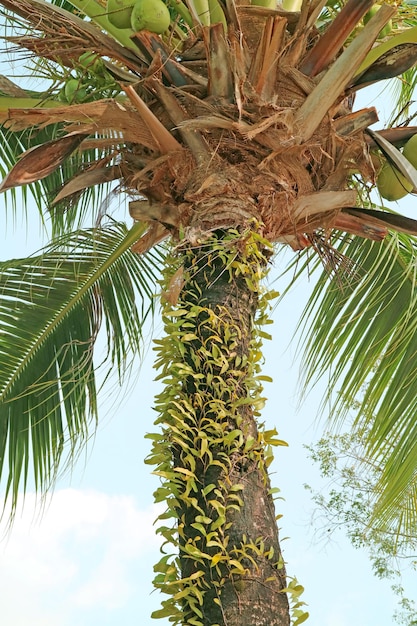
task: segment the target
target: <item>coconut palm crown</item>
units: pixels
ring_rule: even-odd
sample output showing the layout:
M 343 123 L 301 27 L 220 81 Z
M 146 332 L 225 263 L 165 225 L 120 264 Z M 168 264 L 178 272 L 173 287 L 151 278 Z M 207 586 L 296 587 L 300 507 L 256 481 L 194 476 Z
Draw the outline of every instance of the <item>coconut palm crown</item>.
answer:
M 2 183 L 3 190 L 44 178 L 61 165 L 74 150 L 92 149 L 91 135 L 106 152 L 106 158 L 92 164 L 60 190 L 55 203 L 95 184 L 118 179 L 125 190 L 142 198 L 131 205 L 133 219 L 151 222 L 148 234 L 134 247 L 138 253 L 167 236 L 241 226 L 253 218 L 262 224 L 263 234 L 269 241 L 289 243 L 295 250 L 309 246 L 317 231 L 335 228 L 380 241 L 385 236 L 388 216 L 363 213 L 357 205 L 357 192 L 351 187 L 352 172 L 371 182 L 375 177 L 375 167 L 370 155 L 370 147 L 391 148 L 383 137 L 364 133 L 378 118 L 374 108 L 352 112 L 355 91 L 363 85 L 401 73 L 416 63 L 415 28 L 407 28 L 394 43 L 389 41 L 369 51 L 385 23 L 395 14 L 394 8 L 386 6 L 359 31 L 345 49 L 346 40 L 373 2 L 349 2 L 321 36 L 315 24 L 325 3 L 305 4 L 300 13 L 243 5 L 217 6 L 224 18 L 214 23 L 191 8 L 187 14 L 192 25 L 172 25 L 163 38 L 149 31 L 120 31 L 119 39 L 124 42 L 129 33 L 127 48 L 96 27 L 106 21 L 105 10 L 91 0 L 77 7 L 93 17 L 92 23 L 44 2 L 2 2 L 3 6 L 28 21 L 36 30 L 25 36 L 11 36 L 7 38 L 47 59 L 56 60 L 70 68 L 77 67 L 84 53 L 94 50 L 98 65 L 100 57 L 106 57 L 104 72 L 111 74 L 126 94 L 126 99 L 99 100 L 74 90 L 71 106 L 57 107 L 56 100 L 47 100 L 36 110 L 9 109 L 3 118 L 12 131 L 66 121 L 67 134 L 24 155 Z M 415 128 L 403 128 L 389 132 L 391 143 L 403 144 L 415 133 Z M 393 153 L 404 173 L 411 185 L 416 185 L 414 168 L 398 153 Z M 415 223 L 391 224 L 398 230 L 414 233 Z M 41 17 L 43 25 L 37 36 L 36 27 Z
M 41 487 L 55 476 L 63 447 L 64 416 L 71 440 L 89 431 L 86 412 L 95 417 L 96 385 L 92 349 L 102 317 L 106 320 L 110 359 L 121 372 L 127 350 L 138 351 L 142 320 L 149 308 L 143 303 L 142 316 L 135 303 L 135 292 L 147 290 L 144 273 L 155 282 L 158 244 L 168 239 L 174 251 L 164 282 L 164 315 L 166 331 L 183 342 L 162 343 L 157 354 L 162 377 L 171 389 L 156 400 L 165 431 L 152 456 L 167 484 L 156 498 L 166 499 L 180 531 L 162 530 L 162 535 L 181 550 L 180 566 L 161 561 L 156 584 L 173 597 L 159 614 L 187 624 L 253 623 L 254 615 L 266 617 L 257 623 L 288 624 L 287 591 L 297 597 L 297 585 L 287 585 L 276 529 L 267 546 L 264 539 L 275 522 L 270 505 L 265 527 L 250 516 L 248 502 L 256 490 L 271 498 L 262 446 L 283 443 L 259 432 L 253 421 L 259 394 L 249 382 L 254 374 L 252 329 L 262 298 L 259 283 L 275 244 L 289 245 L 294 251 L 313 249 L 334 274 L 355 269 L 348 287 L 317 288 L 308 309 L 315 316 L 314 335 L 307 350 L 308 379 L 337 357 L 333 388 L 344 378 L 347 361 L 352 361 L 338 409 L 349 407 L 369 375 L 376 372 L 366 397 L 364 415 L 376 420 L 369 452 L 384 457 L 380 499 L 386 525 L 392 523 L 399 502 L 407 511 L 400 524 L 411 522 L 415 489 L 417 437 L 407 437 L 415 410 L 413 309 L 416 280 L 413 272 L 417 221 L 371 206 L 367 195 L 384 167 L 390 168 L 406 193 L 417 189 L 417 175 L 412 158 L 401 151 L 417 133 L 417 127 L 404 125 L 377 131 L 368 128 L 379 120 L 374 107 L 354 111 L 355 93 L 364 86 L 412 71 L 417 59 L 417 25 L 412 13 L 385 4 L 365 21 L 374 0 L 347 0 L 330 20 L 326 0 L 305 1 L 295 9 L 219 0 L 173 0 L 161 11 L 162 27 L 150 2 L 145 12 L 128 8 L 117 2 L 104 6 L 95 0 L 49 3 L 42 0 L 0 0 L 12 27 L 5 40 L 41 59 L 37 68 L 47 74 L 61 69 L 50 89 L 33 93 L 2 77 L 0 104 L 5 149 L 3 191 L 30 184 L 44 191 L 57 238 L 39 257 L 2 264 L 4 352 L 0 422 L 2 468 L 9 453 L 8 491 L 15 502 L 22 475 L 26 476 L 31 448 L 36 478 Z M 67 233 L 78 205 L 85 211 L 94 189 L 115 181 L 130 198 L 129 211 L 135 226 L 108 225 L 85 234 Z M 54 313 L 46 325 L 45 294 L 54 302 Z M 257 601 L 267 581 L 273 592 L 263 604 Z M 169 449 L 175 467 L 157 459 Z M 25 332 L 36 325 L 36 340 L 29 344 Z M 407 379 L 399 402 L 398 381 L 403 372 Z M 295 618 L 301 623 L 305 615 L 295 601 Z M 243 467 L 247 473 L 246 494 L 241 495 Z M 191 453 L 191 439 L 199 440 L 199 454 Z M 270 621 L 271 597 L 275 598 L 275 621 Z M 37 370 L 30 380 L 23 375 L 30 367 Z M 10 315 L 10 297 L 17 297 L 14 312 Z M 219 499 L 206 505 L 212 489 Z M 395 27 L 385 36 L 391 19 Z M 389 280 L 389 294 L 381 283 Z

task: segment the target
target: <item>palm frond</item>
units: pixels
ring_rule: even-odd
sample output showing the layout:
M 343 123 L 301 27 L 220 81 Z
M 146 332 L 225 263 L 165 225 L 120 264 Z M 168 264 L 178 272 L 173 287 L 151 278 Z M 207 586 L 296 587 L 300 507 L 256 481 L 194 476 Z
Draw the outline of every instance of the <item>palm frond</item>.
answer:
M 157 271 L 158 252 L 141 257 L 132 253 L 130 247 L 147 228 L 137 223 L 129 232 L 125 226 L 116 223 L 103 229 L 74 232 L 32 257 L 0 263 L 0 437 L 0 476 L 6 475 L 6 493 L 15 507 L 19 487 L 25 487 L 31 467 L 37 488 L 45 489 L 54 479 L 63 454 L 67 448 L 70 461 L 87 438 L 97 419 L 97 364 L 93 353 L 103 320 L 107 343 L 107 354 L 100 365 L 103 378 L 115 367 L 121 381 L 125 377 L 132 355 L 140 353 L 143 322 L 152 308 Z
M 406 499 L 406 512 L 401 523 L 410 526 L 416 515 L 414 502 L 417 473 L 417 427 L 415 418 L 417 409 L 417 271 L 416 263 L 417 243 L 415 239 L 399 235 L 389 237 L 380 243 L 354 238 L 341 240 L 336 248 L 354 263 L 356 270 L 350 281 L 344 281 L 343 290 L 336 280 L 330 285 L 326 274 L 319 278 L 302 316 L 301 325 L 303 329 L 301 344 L 305 376 L 304 383 L 308 388 L 326 374 L 326 406 L 331 406 L 332 420 L 340 425 L 356 404 L 357 398 L 364 394 L 355 421 L 368 431 L 367 452 L 382 467 L 376 493 L 377 501 L 376 510 L 381 524 L 388 525 L 396 518 L 396 509 Z

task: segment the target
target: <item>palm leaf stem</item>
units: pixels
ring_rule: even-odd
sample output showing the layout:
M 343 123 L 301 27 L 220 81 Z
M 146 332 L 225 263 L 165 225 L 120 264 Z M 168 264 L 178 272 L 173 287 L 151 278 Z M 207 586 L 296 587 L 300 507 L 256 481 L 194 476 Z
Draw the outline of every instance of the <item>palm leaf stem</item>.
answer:
M 356 69 L 364 59 L 388 18 L 396 12 L 394 8 L 384 5 L 338 58 L 326 73 L 318 84 L 308 96 L 296 114 L 295 118 L 302 140 L 307 141 L 312 135 L 321 122 L 328 111 L 343 92 L 353 77 Z
M 320 38 L 317 43 L 306 55 L 300 67 L 300 71 L 311 77 L 315 76 L 328 67 L 344 44 L 347 38 L 367 11 L 372 7 L 374 0 L 349 0 L 340 12 L 332 22 L 326 31 Z

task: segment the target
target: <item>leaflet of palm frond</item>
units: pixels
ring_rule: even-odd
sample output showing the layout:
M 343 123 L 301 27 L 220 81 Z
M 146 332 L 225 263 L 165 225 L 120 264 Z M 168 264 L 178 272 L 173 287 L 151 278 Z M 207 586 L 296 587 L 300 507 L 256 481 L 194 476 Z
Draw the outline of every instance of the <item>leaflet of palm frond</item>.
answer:
M 162 61 L 162 74 L 167 84 L 173 85 L 178 87 L 186 85 L 189 81 L 184 74 L 180 65 L 172 58 L 172 54 L 164 44 L 160 37 L 149 31 L 141 31 L 134 34 L 131 38 L 150 67 L 156 52 L 160 53 Z
M 352 89 L 362 88 L 376 82 L 395 77 L 402 74 L 409 69 L 414 66 L 417 61 L 417 44 L 411 43 L 406 43 L 395 47 L 383 55 L 360 75 L 356 77 L 351 86 Z
M 68 48 L 67 36 L 59 32 L 43 40 L 42 35 L 4 37 L 8 43 L 13 43 L 20 47 L 33 52 L 35 57 L 41 57 L 55 62 L 58 57 L 60 65 L 72 69 L 78 64 L 79 57 L 92 49 L 85 45 L 84 39 Z M 111 72 L 117 79 L 121 79 L 129 82 L 133 80 L 133 76 L 120 68 L 108 60 L 103 60 L 107 70 Z M 135 59 L 135 63 L 129 63 L 133 71 L 141 69 L 145 69 L 145 64 L 138 59 Z M 97 45 L 95 46 L 97 54 L 109 55 L 108 48 Z M 120 60 L 126 62 L 124 58 Z
M 416 485 L 416 445 L 410 446 L 410 436 L 416 436 L 417 397 L 415 388 L 417 341 L 416 256 L 416 240 L 406 235 L 392 234 L 381 244 L 347 237 L 340 241 L 339 248 L 361 268 L 362 280 L 352 283 L 352 288 L 347 294 L 328 287 L 326 276 L 319 279 L 299 325 L 304 327 L 300 350 L 304 360 L 304 372 L 303 385 L 316 383 L 322 376 L 328 391 L 322 405 L 326 413 L 337 420 L 336 427 L 340 427 L 343 418 L 351 414 L 354 398 L 361 399 L 354 422 L 368 432 L 365 448 L 375 463 L 384 460 L 379 489 L 375 494 L 380 500 L 374 521 L 379 524 L 382 513 L 384 522 L 391 523 L 398 512 L 390 506 L 412 484 Z M 407 534 L 415 532 L 415 518 L 412 526 L 406 529 Z M 373 382 L 364 388 L 364 383 L 371 375 Z M 351 343 L 352 332 L 358 338 L 358 342 Z M 407 521 L 402 518 L 401 525 L 404 531 Z M 411 501 L 415 512 L 415 498 Z M 360 376 L 355 375 L 360 367 Z
M 99 185 L 116 180 L 120 177 L 120 170 L 118 166 L 107 166 L 105 167 L 93 167 L 72 178 L 59 192 L 54 199 L 52 204 L 56 204 L 64 199 L 69 197 L 92 186 Z
M 413 186 L 416 191 L 417 189 L 417 171 L 409 161 L 402 154 L 398 149 L 378 133 L 368 128 L 366 131 L 374 140 L 378 147 L 390 163 L 398 169 Z
M 77 47 L 69 48 L 64 43 L 62 33 L 57 33 L 54 38 L 42 39 L 40 33 L 36 33 L 31 36 L 9 36 L 4 38 L 8 43 L 31 52 L 33 57 L 41 57 L 54 62 L 58 57 L 63 67 L 73 68 L 73 64 L 72 59 L 78 58 Z
M 309 76 L 313 77 L 328 67 L 342 47 L 348 37 L 360 20 L 373 5 L 374 0 L 349 0 L 324 33 L 313 47 L 307 54 L 299 67 L 300 71 Z
M 0 336 L 0 412 L 2 428 L 0 440 L 0 472 L 6 492 L 15 499 L 19 488 L 25 489 L 28 464 L 32 462 L 35 479 L 40 486 L 47 487 L 55 476 L 56 465 L 63 451 L 61 443 L 65 440 L 71 457 L 95 424 L 97 410 L 96 376 L 99 367 L 104 381 L 113 370 L 121 381 L 131 369 L 123 366 L 134 355 L 141 354 L 144 323 L 154 304 L 154 286 L 159 276 L 162 253 L 150 254 L 144 259 L 130 253 L 130 246 L 147 230 L 144 224 L 136 224 L 129 230 L 126 225 L 114 222 L 98 229 L 80 230 L 66 234 L 34 256 L 0 263 L 0 318 L 2 329 Z M 106 327 L 109 349 L 104 356 L 102 348 L 96 361 L 93 356 L 95 340 L 102 325 Z M 8 459 L 7 442 L 14 442 L 20 434 L 22 438 Z
M 81 143 L 88 136 L 83 132 L 74 132 L 58 139 L 47 142 L 39 146 L 36 146 L 26 151 L 4 179 L 0 185 L 0 191 L 4 191 L 12 188 L 41 180 L 56 170 Z
M 417 134 L 417 126 L 401 126 L 397 127 L 379 130 L 377 135 L 381 136 L 396 147 L 400 147 L 406 144 L 408 140 L 416 134 Z M 377 147 L 375 140 L 368 134 L 366 137 L 366 141 L 371 148 Z
M 388 228 L 400 232 L 417 236 L 417 220 L 393 213 L 378 210 L 359 207 L 343 208 L 341 213 L 356 216 L 361 216 L 367 223 L 384 225 Z
M 343 211 L 341 211 L 332 223 L 333 228 L 364 238 L 376 241 L 381 241 L 388 235 L 388 228 L 380 222 L 371 218 L 372 217 L 367 218 L 360 215 L 352 215 Z
M 311 246 L 318 255 L 325 270 L 329 277 L 335 280 L 342 291 L 350 283 L 352 279 L 358 278 L 360 274 L 355 262 L 335 248 L 332 244 L 330 240 L 323 231 L 317 231 L 311 234 L 305 235 Z

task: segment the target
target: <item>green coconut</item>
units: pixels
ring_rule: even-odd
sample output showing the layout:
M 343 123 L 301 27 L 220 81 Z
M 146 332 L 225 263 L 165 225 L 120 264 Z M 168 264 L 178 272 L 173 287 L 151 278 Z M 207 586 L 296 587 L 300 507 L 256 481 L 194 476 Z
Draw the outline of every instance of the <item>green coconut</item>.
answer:
M 82 84 L 79 79 L 71 78 L 66 81 L 64 88 L 64 92 L 66 100 L 70 103 L 79 103 L 84 101 L 87 96 L 87 90 Z
M 117 28 L 123 29 L 127 28 L 131 28 L 131 17 L 133 8 L 135 3 L 134 0 L 107 0 L 107 16 L 110 23 Z
M 79 65 L 86 70 L 93 74 L 102 74 L 105 68 L 104 64 L 100 56 L 95 53 L 87 51 L 80 56 L 78 60 Z
M 363 19 L 364 24 L 365 24 L 378 12 L 382 5 L 376 4 L 371 7 L 371 8 L 365 15 Z M 378 38 L 383 38 L 387 36 L 391 31 L 393 26 L 392 21 L 393 20 L 389 20 L 382 30 L 380 32 L 378 36 Z
M 162 0 L 140 0 L 135 3 L 131 16 L 131 27 L 136 32 L 142 30 L 148 30 L 155 33 L 160 34 L 164 33 L 168 29 L 170 22 L 170 14 L 168 9 Z
M 396 201 L 404 197 L 413 190 L 413 186 L 398 169 L 392 166 L 387 161 L 381 169 L 377 178 L 377 187 L 382 197 L 390 201 Z
M 403 149 L 403 154 L 413 166 L 417 169 L 417 134 L 408 140 Z

